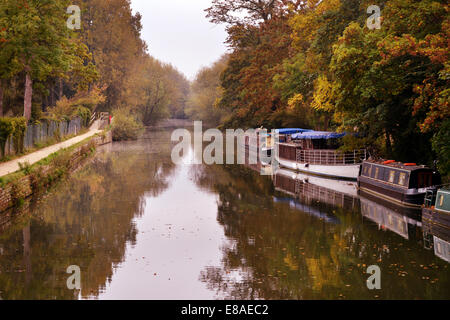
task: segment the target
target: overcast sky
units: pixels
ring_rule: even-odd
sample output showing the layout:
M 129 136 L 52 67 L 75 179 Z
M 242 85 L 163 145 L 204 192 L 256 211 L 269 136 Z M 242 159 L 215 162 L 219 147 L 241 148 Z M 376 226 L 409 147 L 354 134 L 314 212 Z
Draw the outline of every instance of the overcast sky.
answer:
M 212 24 L 206 19 L 204 10 L 210 6 L 212 0 L 131 0 L 134 12 L 139 11 L 142 16 L 143 28 L 142 37 L 147 42 L 150 54 L 161 61 L 171 63 L 187 76 L 189 79 L 193 79 L 198 70 L 203 66 L 208 66 L 219 58 L 222 54 L 226 52 L 226 46 L 224 42 L 227 36 L 224 27 Z

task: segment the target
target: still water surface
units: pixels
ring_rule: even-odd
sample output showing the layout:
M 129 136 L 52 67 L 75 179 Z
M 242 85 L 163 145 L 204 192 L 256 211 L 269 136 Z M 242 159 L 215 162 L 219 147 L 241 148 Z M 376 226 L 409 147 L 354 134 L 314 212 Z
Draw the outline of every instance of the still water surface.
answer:
M 30 208 L 15 214 L 15 218 L 0 228 L 0 298 L 5 299 L 417 299 L 450 299 L 450 269 L 446 257 L 433 249 L 433 237 L 424 238 L 419 217 L 398 213 L 372 199 L 360 198 L 351 194 L 352 185 L 343 185 L 334 190 L 326 189 L 317 180 L 296 179 L 286 172 L 273 178 L 264 176 L 244 166 L 205 166 L 192 164 L 193 154 L 186 155 L 183 165 L 171 163 L 170 131 L 148 132 L 141 141 L 114 144 L 100 148 L 95 158 L 43 200 L 31 203 Z M 367 290 L 368 265 L 378 265 L 382 271 L 382 290 Z M 67 266 L 76 265 L 81 268 L 81 292 L 67 289 Z

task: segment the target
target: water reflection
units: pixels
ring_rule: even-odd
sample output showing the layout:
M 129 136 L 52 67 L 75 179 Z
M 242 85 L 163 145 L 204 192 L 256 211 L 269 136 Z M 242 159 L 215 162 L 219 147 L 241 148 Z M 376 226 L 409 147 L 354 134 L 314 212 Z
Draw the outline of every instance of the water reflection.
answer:
M 421 218 L 421 209 L 414 209 L 395 207 L 395 205 L 389 206 L 389 204 L 374 200 L 370 200 L 364 197 L 360 197 L 361 207 L 361 214 L 366 218 L 376 223 L 381 230 L 388 230 L 397 234 L 407 240 L 412 239 L 416 239 L 418 235 L 423 233 L 420 229 L 422 225 Z
M 103 148 L 91 163 L 74 175 L 43 201 L 30 203 L 20 215 L 16 213 L 2 216 L 3 228 L 0 232 L 0 296 L 4 299 L 321 299 L 414 299 L 419 298 L 449 299 L 448 239 L 422 233 L 420 215 L 395 209 L 384 203 L 358 196 L 355 184 L 297 174 L 280 169 L 271 177 L 259 175 L 262 166 L 254 166 L 255 171 L 244 166 L 215 166 L 193 165 L 193 152 L 187 155 L 183 164 L 175 166 L 171 160 L 170 131 L 149 132 L 140 142 L 118 143 Z M 82 292 L 67 290 L 65 269 L 71 265 L 80 265 L 82 272 Z M 367 265 L 378 264 L 382 271 L 382 290 L 374 292 L 366 289 Z
M 277 190 L 272 192 L 270 187 L 263 186 L 266 178 L 258 176 L 259 167 L 252 177 L 250 171 L 241 174 L 243 168 L 235 167 L 205 167 L 204 175 L 214 182 L 210 187 L 219 193 L 222 205 L 219 209 L 219 221 L 224 227 L 227 236 L 236 240 L 234 245 L 224 249 L 224 258 L 221 267 L 206 268 L 201 279 L 224 297 L 248 299 L 258 298 L 271 299 L 325 299 L 348 298 L 353 299 L 388 298 L 448 298 L 449 273 L 447 265 L 424 249 L 422 241 L 407 241 L 391 232 L 379 231 L 378 224 L 364 218 L 360 213 L 359 200 L 353 192 L 342 192 L 346 188 L 324 189 L 323 183 L 339 183 L 330 181 L 313 184 L 314 179 L 297 179 L 298 175 L 277 174 L 274 181 Z M 367 265 L 378 264 L 384 271 L 383 278 L 389 289 L 374 293 L 365 287 Z M 340 224 L 328 222 L 336 220 L 325 218 L 322 213 L 339 220 Z M 267 199 L 288 199 L 285 203 Z M 310 214 L 313 206 L 319 214 Z M 283 191 L 284 197 L 276 191 Z M 239 274 L 239 278 L 234 278 L 234 274 Z
M 144 194 L 157 196 L 169 187 L 169 179 L 175 168 L 168 157 L 169 147 L 161 152 L 167 137 L 162 136 L 160 142 L 154 139 L 152 144 L 132 143 L 117 144 L 102 149 L 97 157 L 81 171 L 73 176 L 69 181 L 60 185 L 57 191 L 29 212 L 25 212 L 21 218 L 0 235 L 1 254 L 0 259 L 0 289 L 3 299 L 72 299 L 80 297 L 97 296 L 104 290 L 105 284 L 110 281 L 115 269 L 125 258 L 127 244 L 135 245 L 138 231 L 133 219 L 142 215 L 145 207 Z M 82 289 L 80 293 L 68 290 L 66 284 L 67 275 L 65 271 L 69 265 L 79 265 L 82 271 Z

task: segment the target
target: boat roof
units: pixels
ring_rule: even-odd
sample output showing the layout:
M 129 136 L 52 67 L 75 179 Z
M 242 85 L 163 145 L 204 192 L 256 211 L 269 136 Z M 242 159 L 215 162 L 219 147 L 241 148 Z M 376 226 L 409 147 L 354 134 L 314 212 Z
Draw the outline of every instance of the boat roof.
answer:
M 289 135 L 301 133 L 306 132 L 310 132 L 314 131 L 310 129 L 292 128 L 284 128 L 282 129 L 276 129 L 275 131 L 279 134 Z
M 374 164 L 383 166 L 393 168 L 399 169 L 407 171 L 413 171 L 426 169 L 427 170 L 432 170 L 432 169 L 422 165 L 407 165 L 404 163 L 399 162 L 387 163 L 382 163 L 385 161 L 374 161 L 368 160 L 363 163 L 365 163 Z
M 338 139 L 343 137 L 346 136 L 346 133 L 327 132 L 323 131 L 312 131 L 308 132 L 298 133 L 292 135 L 292 139 L 296 140 L 303 139 L 319 140 L 321 139 L 325 140 L 332 139 Z

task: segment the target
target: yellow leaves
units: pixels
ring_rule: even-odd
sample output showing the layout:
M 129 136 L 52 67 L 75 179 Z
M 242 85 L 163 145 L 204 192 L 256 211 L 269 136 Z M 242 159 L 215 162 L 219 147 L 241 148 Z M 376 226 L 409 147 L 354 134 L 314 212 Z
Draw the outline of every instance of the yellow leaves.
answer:
M 326 1 L 321 1 L 317 8 L 317 13 L 318 15 L 322 15 L 324 12 L 332 10 L 337 10 L 341 5 L 341 1 L 339 0 L 324 0 Z
M 314 93 L 313 100 L 311 104 L 312 108 L 318 111 L 332 112 L 334 110 L 334 106 L 332 103 L 332 85 L 324 75 L 321 75 L 316 81 Z
M 288 109 L 293 110 L 297 107 L 302 105 L 304 101 L 304 98 L 302 94 L 296 94 L 291 98 L 289 99 L 288 104 Z
M 299 269 L 297 261 L 295 261 L 294 257 L 290 254 L 288 253 L 284 259 L 283 259 L 285 264 L 287 265 L 290 270 L 297 271 Z
M 291 19 L 290 24 L 293 30 L 292 38 L 294 43 L 294 47 L 299 47 L 303 46 L 305 42 L 310 43 L 314 40 L 317 32 L 320 28 L 320 24 L 324 13 L 331 10 L 337 10 L 341 5 L 341 0 L 308 0 L 307 5 L 308 9 L 305 11 L 298 14 Z

